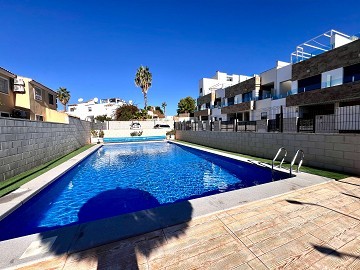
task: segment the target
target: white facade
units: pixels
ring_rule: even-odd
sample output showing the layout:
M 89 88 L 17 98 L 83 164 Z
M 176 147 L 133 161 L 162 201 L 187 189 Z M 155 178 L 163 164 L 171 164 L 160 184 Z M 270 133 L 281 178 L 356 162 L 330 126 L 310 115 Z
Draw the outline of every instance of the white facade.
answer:
M 286 107 L 286 96 L 295 95 L 299 93 L 312 90 L 310 87 L 318 87 L 313 90 L 341 85 L 346 82 L 344 75 L 346 67 L 342 67 L 325 71 L 313 78 L 309 81 L 310 76 L 299 81 L 292 81 L 292 64 L 300 62 L 322 53 L 349 43 L 357 39 L 357 37 L 343 34 L 334 30 L 331 30 L 296 47 L 296 51 L 291 54 L 293 63 L 277 61 L 274 67 L 265 71 L 256 76 L 255 85 L 255 89 L 247 89 L 241 94 L 225 98 L 225 88 L 242 82 L 251 78 L 251 77 L 239 75 L 229 75 L 225 73 L 217 72 L 215 76 L 211 78 L 204 78 L 199 81 L 199 97 L 206 95 L 211 94 L 211 101 L 200 105 L 199 110 L 209 110 L 205 119 L 203 119 L 217 121 L 217 120 L 228 121 L 235 118 L 241 121 L 276 120 L 277 124 L 280 114 L 285 123 L 291 123 L 295 128 L 297 119 L 311 113 L 317 113 L 316 106 L 292 106 Z M 325 107 L 326 113 L 323 115 L 317 115 L 317 122 L 320 126 L 316 126 L 316 130 L 320 132 L 322 129 L 327 132 L 330 130 L 358 130 L 354 123 L 358 123 L 360 105 L 355 103 L 353 104 L 342 105 L 338 102 L 334 102 L 335 114 L 331 116 L 327 115 L 331 109 Z M 251 101 L 243 106 L 234 106 L 224 110 L 227 114 L 222 114 L 222 108 Z M 323 123 L 334 122 L 334 126 L 322 128 L 322 119 Z M 318 43 L 319 38 L 324 38 L 328 45 Z M 335 123 L 335 118 L 342 124 L 341 128 L 337 127 L 338 123 Z M 358 75 L 354 73 L 356 75 L 351 75 L 354 83 Z M 298 92 L 299 85 L 302 87 Z M 333 117 L 334 121 L 328 119 Z M 260 81 L 260 85 L 256 84 Z M 344 125 L 348 121 L 347 126 Z M 203 116 L 200 116 L 201 121 Z
M 67 114 L 78 117 L 82 120 L 92 120 L 98 116 L 102 116 L 105 115 L 114 119 L 114 115 L 117 108 L 127 104 L 124 100 L 118 98 L 100 99 L 95 98 L 86 102 L 81 102 L 77 104 L 68 105 L 67 110 Z M 131 104 L 131 100 L 129 103 Z
M 215 75 L 211 78 L 203 78 L 199 80 L 199 96 L 203 96 L 209 94 L 213 91 L 217 90 L 218 89 L 223 89 L 230 86 L 237 84 L 250 78 L 249 76 L 241 75 L 235 75 L 237 74 L 229 75 L 229 74 L 217 71 Z

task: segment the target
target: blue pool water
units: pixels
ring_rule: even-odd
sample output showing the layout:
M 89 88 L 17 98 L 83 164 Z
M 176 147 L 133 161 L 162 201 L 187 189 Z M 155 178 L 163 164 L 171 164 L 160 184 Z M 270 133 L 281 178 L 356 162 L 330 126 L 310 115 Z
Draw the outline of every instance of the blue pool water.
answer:
M 156 207 L 162 205 L 246 187 L 257 185 L 276 180 L 287 178 L 288 174 L 276 171 L 273 176 L 270 169 L 234 160 L 187 147 L 165 142 L 152 142 L 103 146 L 13 213 L 0 222 L 0 240 L 8 239 L 70 225 Z

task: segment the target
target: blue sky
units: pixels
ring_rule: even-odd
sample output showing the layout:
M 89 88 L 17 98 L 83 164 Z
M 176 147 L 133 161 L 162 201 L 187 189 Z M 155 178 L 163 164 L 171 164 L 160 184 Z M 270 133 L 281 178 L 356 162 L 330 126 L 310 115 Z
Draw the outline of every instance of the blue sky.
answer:
M 184 0 L 180 1 L 164 0 L 134 1 L 84 1 L 52 0 L 6 1 L 0 0 L 1 41 L 0 46 L 0 66 L 9 70 L 16 74 L 32 78 L 55 90 L 60 87 L 67 87 L 71 94 L 70 103 L 76 103 L 79 97 L 86 100 L 96 97 L 101 98 L 118 97 L 133 101 L 143 108 L 143 98 L 140 88 L 135 88 L 134 79 L 137 68 L 141 65 L 148 65 L 153 75 L 153 84 L 148 93 L 148 105 L 160 105 L 164 101 L 168 103 L 167 114 L 175 114 L 178 101 L 185 96 L 197 97 L 198 80 L 203 77 L 212 77 L 217 70 L 228 73 L 250 75 L 261 72 L 273 67 L 276 60 L 289 61 L 291 53 L 297 45 L 328 30 L 333 29 L 349 34 L 360 33 L 360 1 L 317 1 L 313 0 L 293 1 L 287 0 L 275 1 L 231 1 L 227 0 L 217 1 Z

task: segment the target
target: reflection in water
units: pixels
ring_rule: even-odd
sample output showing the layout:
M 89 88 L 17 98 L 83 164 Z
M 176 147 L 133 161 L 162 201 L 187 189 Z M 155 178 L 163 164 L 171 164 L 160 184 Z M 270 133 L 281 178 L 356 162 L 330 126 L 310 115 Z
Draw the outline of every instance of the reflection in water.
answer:
M 205 190 L 211 190 L 215 189 L 220 191 L 218 192 L 223 192 L 227 190 L 228 188 L 228 183 L 226 183 L 222 177 L 214 177 L 214 176 L 223 174 L 222 173 L 222 168 L 218 166 L 211 162 L 210 164 L 212 165 L 208 166 L 204 171 L 202 180 L 203 182 L 203 186 Z M 233 181 L 233 183 L 238 183 L 239 179 L 236 178 L 236 181 Z

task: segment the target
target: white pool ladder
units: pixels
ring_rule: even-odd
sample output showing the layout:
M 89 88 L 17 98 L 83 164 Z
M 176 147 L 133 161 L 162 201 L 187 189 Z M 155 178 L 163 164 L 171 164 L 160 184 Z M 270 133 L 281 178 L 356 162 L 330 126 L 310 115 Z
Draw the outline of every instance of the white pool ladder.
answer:
M 304 157 L 304 153 L 303 150 L 299 149 L 298 149 L 290 165 L 290 177 L 292 174 L 292 167 L 294 164 L 299 153 L 301 153 L 301 157 L 297 168 L 297 173 L 298 173 L 303 162 Z
M 284 153 L 283 157 L 279 165 L 279 167 L 280 169 L 282 165 L 286 156 L 287 156 L 287 150 L 283 147 L 279 148 L 279 149 L 277 153 L 272 161 L 272 171 L 274 168 L 274 163 L 279 155 L 280 155 L 281 152 L 285 152 Z

